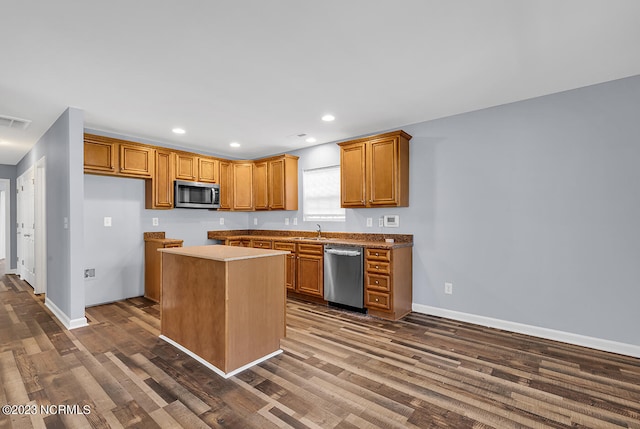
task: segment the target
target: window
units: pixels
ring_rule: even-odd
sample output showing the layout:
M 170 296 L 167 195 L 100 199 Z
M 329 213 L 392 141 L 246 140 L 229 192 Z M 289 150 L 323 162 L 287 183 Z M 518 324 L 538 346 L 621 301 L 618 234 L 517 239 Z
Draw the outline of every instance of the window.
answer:
M 303 171 L 303 221 L 345 221 L 345 209 L 340 207 L 340 166 L 332 166 L 328 167 L 306 170 Z

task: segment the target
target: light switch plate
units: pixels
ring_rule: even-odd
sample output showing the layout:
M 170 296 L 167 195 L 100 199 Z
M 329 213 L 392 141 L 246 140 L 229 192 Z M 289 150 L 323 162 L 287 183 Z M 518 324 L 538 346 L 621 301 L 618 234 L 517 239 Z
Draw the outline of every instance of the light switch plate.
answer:
M 159 218 L 155 217 L 153 218 L 152 219 L 152 226 L 158 226 L 159 224 Z
M 366 220 L 366 225 L 367 227 L 371 227 L 373 226 L 373 222 L 371 217 L 368 217 Z
M 289 225 L 289 218 L 285 218 L 285 225 Z
M 104 226 L 107 227 L 111 227 L 112 225 L 112 218 L 110 217 L 104 217 Z
M 224 225 L 224 219 L 222 216 L 220 219 L 220 225 Z
M 294 217 L 293 220 L 293 225 L 297 225 L 298 224 L 298 220 L 297 217 Z

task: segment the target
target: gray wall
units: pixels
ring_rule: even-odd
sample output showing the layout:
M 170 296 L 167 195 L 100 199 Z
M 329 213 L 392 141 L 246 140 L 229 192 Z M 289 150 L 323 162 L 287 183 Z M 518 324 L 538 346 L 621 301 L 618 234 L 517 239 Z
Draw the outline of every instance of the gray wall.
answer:
M 411 180 L 410 207 L 405 209 L 347 210 L 347 223 L 323 225 L 324 230 L 379 231 L 375 228 L 365 228 L 365 218 L 395 213 L 400 215 L 400 229 L 382 231 L 414 233 L 413 301 L 418 304 L 640 346 L 640 313 L 637 306 L 640 301 L 640 150 L 640 76 L 612 82 L 456 116 L 401 127 L 411 135 Z M 296 152 L 301 158 L 301 170 L 339 163 L 339 154 L 334 143 Z M 301 212 L 255 214 L 260 228 L 285 229 L 284 216 L 303 218 Z M 444 282 L 453 282 L 454 294 L 444 295 Z M 314 225 L 302 224 L 299 229 L 313 229 Z
M 83 111 L 69 107 L 55 122 L 39 140 L 29 153 L 18 164 L 16 173 L 18 177 L 45 155 L 47 234 L 47 300 L 51 301 L 72 320 L 84 318 L 83 257 L 83 153 Z
M 95 268 L 97 277 L 85 281 L 86 305 L 89 306 L 142 295 L 144 291 L 144 251 L 143 232 L 164 231 L 167 238 L 183 239 L 185 246 L 215 244 L 215 241 L 207 240 L 206 233 L 210 230 L 247 228 L 247 214 L 187 209 L 159 210 L 146 210 L 144 206 L 145 189 L 144 180 L 91 175 L 84 175 L 84 263 L 86 268 Z M 112 227 L 104 227 L 104 217 L 112 217 Z M 152 226 L 153 217 L 158 218 L 159 226 Z M 220 217 L 224 217 L 224 225 L 220 225 Z
M 10 255 L 5 255 L 8 259 L 5 266 L 7 270 L 15 270 L 17 267 L 17 249 L 16 228 L 12 226 L 16 224 L 16 206 L 15 202 L 16 188 L 16 166 L 0 164 L 0 178 L 10 180 L 10 189 L 6 189 L 6 203 L 8 204 L 10 198 L 10 218 L 6 220 L 10 221 L 10 235 L 4 238 L 10 241 L 11 246 L 10 251 Z

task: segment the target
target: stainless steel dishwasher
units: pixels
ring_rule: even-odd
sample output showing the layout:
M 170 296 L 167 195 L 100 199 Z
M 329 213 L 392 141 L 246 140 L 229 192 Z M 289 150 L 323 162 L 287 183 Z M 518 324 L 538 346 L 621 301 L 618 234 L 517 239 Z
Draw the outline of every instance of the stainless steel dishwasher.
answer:
M 328 244 L 324 246 L 324 299 L 331 304 L 348 307 L 364 312 L 363 258 L 363 248 L 358 246 L 352 246 L 332 245 Z

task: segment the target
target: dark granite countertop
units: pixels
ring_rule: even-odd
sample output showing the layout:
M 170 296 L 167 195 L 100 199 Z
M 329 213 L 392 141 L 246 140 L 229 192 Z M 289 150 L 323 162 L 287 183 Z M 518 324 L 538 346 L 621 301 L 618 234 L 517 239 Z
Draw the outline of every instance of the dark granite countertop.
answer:
M 413 236 L 409 234 L 378 234 L 356 233 L 330 232 L 325 232 L 321 233 L 322 239 L 317 239 L 317 233 L 309 231 L 300 231 L 290 230 L 286 231 L 264 230 L 220 230 L 216 231 L 208 231 L 207 236 L 210 239 L 218 240 L 259 239 L 303 243 L 326 244 L 338 244 L 360 246 L 372 248 L 389 249 L 413 246 Z M 386 239 L 391 239 L 395 241 L 387 242 Z

